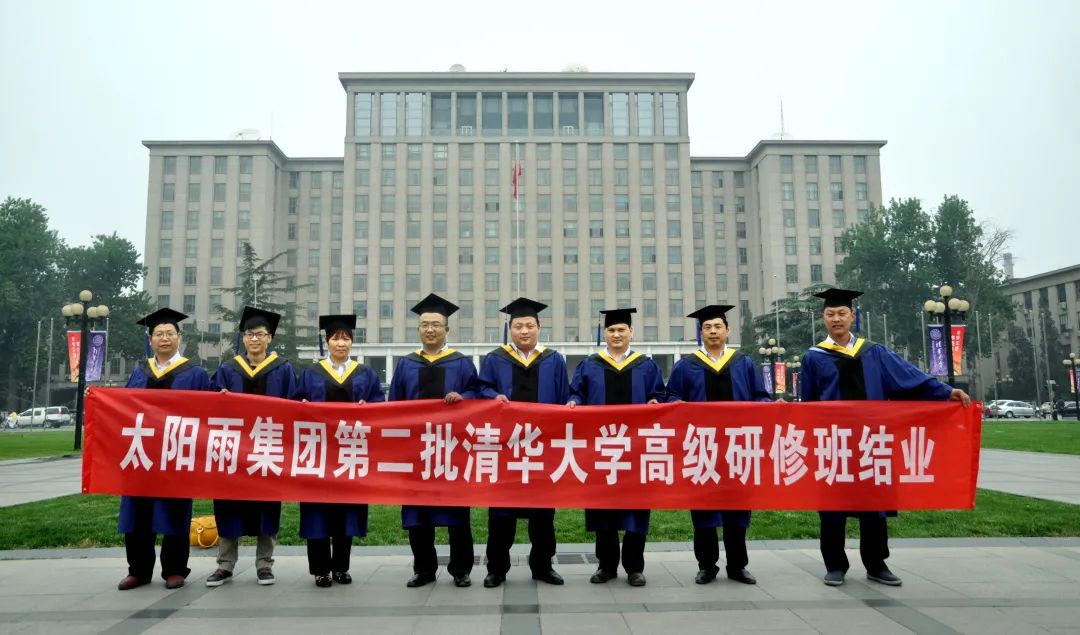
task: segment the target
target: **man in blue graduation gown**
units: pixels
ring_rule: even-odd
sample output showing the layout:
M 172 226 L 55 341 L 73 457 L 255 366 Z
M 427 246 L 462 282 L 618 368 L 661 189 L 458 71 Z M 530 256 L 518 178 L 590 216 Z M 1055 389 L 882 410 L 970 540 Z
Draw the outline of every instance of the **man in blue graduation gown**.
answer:
M 385 398 L 377 375 L 374 370 L 358 363 L 350 358 L 356 321 L 355 314 L 319 316 L 319 327 L 324 334 L 329 356 L 303 371 L 293 398 L 313 402 L 345 402 L 359 404 L 383 402 Z M 309 573 L 315 577 L 315 586 L 322 588 L 330 587 L 335 582 L 339 584 L 351 584 L 350 566 L 352 538 L 366 536 L 368 521 L 368 505 L 361 503 L 314 503 L 301 501 L 300 506 L 300 536 L 306 540 Z
M 239 323 L 244 353 L 222 363 L 212 378 L 212 390 L 261 395 L 288 399 L 295 390 L 296 376 L 289 362 L 268 349 L 277 330 L 280 314 L 248 306 L 243 309 Z M 256 580 L 259 585 L 272 585 L 276 581 L 272 570 L 275 543 L 280 524 L 281 501 L 214 500 L 214 514 L 220 539 L 216 570 L 206 578 L 205 584 L 209 587 L 220 586 L 231 579 L 238 557 L 239 537 L 244 536 L 256 536 Z
M 509 328 L 511 342 L 493 350 L 485 356 L 480 367 L 481 396 L 489 399 L 554 404 L 565 404 L 569 398 L 568 375 L 565 360 L 561 354 L 538 343 L 541 328 L 538 315 L 547 305 L 525 298 L 518 298 L 500 310 L 510 317 Z M 513 545 L 518 517 L 528 519 L 528 533 L 532 547 L 528 559 L 533 579 L 561 586 L 565 580 L 551 568 L 556 546 L 554 524 L 555 510 L 544 508 L 493 508 L 489 508 L 489 536 L 486 550 L 488 573 L 484 580 L 484 587 L 493 588 L 501 585 L 510 569 L 510 549 Z
M 411 309 L 419 318 L 420 349 L 400 359 L 396 365 L 390 387 L 390 400 L 440 399 L 449 404 L 478 396 L 479 388 L 476 369 L 471 360 L 448 346 L 446 341 L 449 330 L 448 317 L 459 309 L 456 305 L 434 294 L 430 294 Z M 450 560 L 447 568 L 457 587 L 469 587 L 474 556 L 469 507 L 402 506 L 402 526 L 409 531 L 410 546 L 414 557 L 414 575 L 406 582 L 409 588 L 419 587 L 435 581 L 438 566 L 435 545 L 435 526 L 446 526 L 449 532 Z
M 154 564 L 156 535 L 163 534 L 160 558 L 162 568 L 161 575 L 166 581 L 166 588 L 181 588 L 188 573 L 189 539 L 192 504 L 191 498 L 121 497 L 118 531 L 123 533 L 128 564 L 128 575 L 120 581 L 118 588 L 122 592 L 151 582 Z M 130 388 L 190 390 L 204 391 L 210 388 L 209 377 L 205 369 L 179 354 L 180 336 L 179 323 L 188 317 L 184 314 L 164 307 L 140 320 L 136 324 L 146 327 L 153 356 L 148 359 L 145 367 L 139 366 L 134 369 L 125 387 Z
M 809 349 L 803 358 L 800 393 L 803 401 L 860 400 L 954 400 L 970 406 L 970 398 L 964 391 L 952 388 L 920 370 L 884 346 L 853 335 L 851 329 L 855 319 L 853 300 L 863 292 L 833 288 L 814 295 L 824 300 L 823 318 L 828 334 L 824 341 Z M 844 548 L 847 517 L 852 516 L 859 518 L 860 532 L 860 555 L 870 580 L 892 586 L 901 586 L 902 580 L 890 571 L 885 562 L 889 556 L 886 517 L 896 512 L 869 512 L 821 511 L 820 516 L 820 547 L 827 572 L 823 580 L 826 585 L 837 586 L 843 584 L 849 564 Z
M 735 349 L 725 346 L 729 333 L 726 312 L 735 307 L 729 305 L 709 305 L 687 315 L 699 322 L 701 349 L 677 362 L 672 371 L 667 388 L 670 401 L 704 402 L 725 401 L 772 401 L 764 387 L 755 363 Z M 694 527 L 694 552 L 700 567 L 695 579 L 696 584 L 708 584 L 718 575 L 719 549 L 716 528 L 722 526 L 726 560 L 726 573 L 728 578 L 745 584 L 756 584 L 756 579 L 747 569 L 746 531 L 750 523 L 750 511 L 718 510 L 691 510 L 691 516 Z
M 606 348 L 580 362 L 571 381 L 569 406 L 592 405 L 655 404 L 667 397 L 659 368 L 653 360 L 629 349 L 632 338 L 631 316 L 635 308 L 600 311 L 604 316 L 604 336 Z M 616 577 L 620 556 L 618 531 L 624 531 L 621 558 L 630 586 L 644 586 L 644 551 L 650 515 L 649 510 L 601 510 L 585 509 L 586 530 L 595 532 L 595 553 L 599 563 L 598 569 L 590 578 L 591 583 L 605 583 Z

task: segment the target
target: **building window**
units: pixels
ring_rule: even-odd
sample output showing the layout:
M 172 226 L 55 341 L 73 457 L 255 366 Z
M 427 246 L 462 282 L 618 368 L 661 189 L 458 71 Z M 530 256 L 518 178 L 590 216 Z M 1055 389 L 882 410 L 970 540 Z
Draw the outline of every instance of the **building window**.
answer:
M 857 201 L 866 201 L 868 197 L 868 190 L 867 183 L 863 182 L 858 182 L 855 184 L 856 198 Z
M 833 216 L 833 227 L 839 229 L 846 227 L 846 216 L 844 210 L 840 209 L 841 210 L 833 210 L 832 214 Z
M 602 136 L 604 133 L 604 110 L 603 95 L 600 93 L 586 93 L 584 96 L 584 116 L 585 134 L 589 136 Z
M 560 131 L 563 136 L 576 136 L 579 122 L 578 93 L 559 93 L 558 98 L 559 120 Z
M 818 264 L 812 264 L 810 267 L 811 283 L 819 283 L 823 281 L 822 269 L 822 265 Z
M 372 133 L 372 119 L 373 97 L 372 93 L 356 93 L 354 96 L 354 135 L 360 137 L 369 137 Z
M 789 228 L 795 227 L 796 223 L 795 211 L 792 209 L 786 209 L 782 211 L 783 222 L 783 226 Z
M 158 284 L 166 286 L 171 284 L 171 267 L 160 267 L 159 270 Z
M 482 133 L 487 136 L 497 136 L 502 134 L 502 93 L 484 93 L 482 96 L 482 107 L 483 111 L 482 120 Z
M 793 157 L 790 155 L 780 155 L 779 159 L 781 172 L 783 174 L 793 174 Z
M 194 313 L 196 309 L 195 295 L 183 295 L 183 306 L 182 310 L 187 313 Z
M 739 291 L 748 291 L 749 289 L 748 274 L 739 274 Z
M 636 93 L 638 133 L 639 136 L 652 136 L 655 134 L 654 127 L 655 116 L 654 111 L 654 95 L 651 93 Z
M 736 222 L 736 239 L 743 239 L 747 238 L 746 222 Z
M 854 170 L 856 174 L 866 174 L 866 156 L 854 156 Z
M 806 173 L 811 173 L 816 174 L 818 170 L 817 156 L 810 155 L 804 157 L 804 169 Z
M 187 197 L 188 202 L 197 204 L 201 196 L 201 184 L 196 182 L 188 184 Z
M 677 136 L 680 134 L 679 129 L 680 116 L 679 107 L 679 95 L 676 93 L 663 93 L 661 96 L 663 131 L 663 136 Z
M 788 236 L 784 238 L 784 245 L 785 255 L 793 256 L 797 254 L 797 249 L 796 238 L 792 236 Z
M 392 137 L 397 135 L 398 97 L 400 96 L 396 93 L 380 93 L 380 134 L 384 137 Z
M 821 237 L 809 237 L 809 251 L 810 255 L 821 255 Z
M 239 156 L 239 173 L 242 175 L 251 175 L 253 166 L 253 158 L 250 156 Z
M 793 184 L 788 182 L 781 183 L 781 192 L 783 201 L 794 201 L 794 193 Z
M 197 267 L 185 267 L 184 276 L 184 285 L 195 285 L 197 282 Z
M 405 104 L 405 110 L 406 136 L 419 136 L 423 134 L 425 106 L 424 101 L 425 96 L 424 93 L 417 93 L 406 93 Z
M 841 183 L 830 183 L 830 192 L 832 201 L 843 201 L 843 187 Z
M 811 228 L 816 228 L 820 227 L 820 210 L 816 208 L 811 208 L 807 210 L 808 226 Z
M 162 202 L 174 202 L 175 198 L 175 183 L 164 183 L 162 191 Z
M 832 155 L 829 157 L 830 173 L 835 174 L 841 173 L 842 167 L 842 161 L 840 156 Z
M 798 283 L 798 266 L 793 264 L 789 264 L 785 266 L 786 274 L 786 282 L 790 284 L 794 284 Z
M 818 184 L 815 182 L 811 182 L 806 184 L 806 195 L 808 201 L 818 201 L 819 197 Z
M 743 247 L 739 247 L 737 250 L 738 265 L 748 265 L 748 252 L 747 248 Z

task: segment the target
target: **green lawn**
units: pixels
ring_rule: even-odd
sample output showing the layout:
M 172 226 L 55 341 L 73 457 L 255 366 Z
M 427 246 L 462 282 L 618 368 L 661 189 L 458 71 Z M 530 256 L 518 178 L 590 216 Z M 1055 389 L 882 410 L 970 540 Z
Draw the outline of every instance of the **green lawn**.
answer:
M 69 430 L 25 431 L 14 431 L 8 430 L 0 431 L 0 460 L 60 456 L 77 454 L 73 450 L 74 432 Z
M 943 537 L 1080 536 L 1080 507 L 980 489 L 975 511 L 931 511 L 905 512 L 889 522 L 891 534 L 898 537 Z M 122 546 L 122 537 L 115 533 L 118 499 L 114 497 L 76 495 L 0 509 L 0 550 L 66 547 Z M 818 520 L 815 512 L 755 512 L 749 535 L 750 539 L 804 539 L 817 537 Z M 400 527 L 400 512 L 397 506 L 372 506 L 368 536 L 357 543 L 364 545 L 407 545 L 407 535 Z M 649 541 L 691 541 L 693 531 L 686 511 L 653 511 Z M 593 535 L 584 531 L 583 513 L 579 510 L 559 510 L 556 517 L 557 539 L 563 543 L 589 543 Z M 304 544 L 298 536 L 298 505 L 284 504 L 280 543 L 288 545 Z M 486 508 L 472 509 L 474 542 L 485 543 L 487 535 Z M 210 501 L 195 501 L 195 515 L 212 513 Z M 517 535 L 519 543 L 528 540 L 523 525 Z M 440 543 L 446 543 L 445 530 L 440 529 Z M 849 532 L 856 532 L 857 522 L 849 524 Z
M 989 448 L 1080 455 L 1080 422 L 1072 420 L 1068 421 L 1019 422 L 1015 423 L 983 421 L 982 448 Z

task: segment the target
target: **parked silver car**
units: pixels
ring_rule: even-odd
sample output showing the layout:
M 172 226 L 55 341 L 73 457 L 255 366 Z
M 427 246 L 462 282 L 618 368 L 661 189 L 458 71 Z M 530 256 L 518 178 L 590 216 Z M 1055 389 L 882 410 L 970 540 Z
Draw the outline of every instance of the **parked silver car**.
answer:
M 1036 417 L 1036 408 L 1030 403 L 1019 401 L 1003 400 L 996 403 L 996 416 L 1008 418 L 1023 417 Z
M 65 406 L 59 406 L 57 407 L 42 407 L 26 410 L 19 414 L 14 422 L 16 427 L 31 427 L 36 426 L 57 428 L 72 423 L 72 417 L 69 409 Z

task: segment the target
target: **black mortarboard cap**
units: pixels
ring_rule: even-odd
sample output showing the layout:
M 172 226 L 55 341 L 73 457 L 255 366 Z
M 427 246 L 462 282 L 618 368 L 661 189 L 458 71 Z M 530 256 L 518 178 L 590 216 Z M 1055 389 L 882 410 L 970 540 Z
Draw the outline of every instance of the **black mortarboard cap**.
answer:
M 354 331 L 356 323 L 356 315 L 352 314 L 342 314 L 340 315 L 323 315 L 319 317 L 319 329 L 326 332 L 327 335 L 339 330 Z
M 538 318 L 538 313 L 546 309 L 548 305 L 523 297 L 519 297 L 499 310 L 509 315 L 511 320 L 515 318 L 526 317 Z
M 281 318 L 280 314 L 273 312 L 264 310 L 249 306 L 245 306 L 242 312 L 239 322 L 239 327 L 240 331 L 245 331 L 260 326 L 265 327 L 269 332 L 271 336 L 274 336 Z
M 604 327 L 606 328 L 616 324 L 625 324 L 629 326 L 632 324 L 631 318 L 631 314 L 636 313 L 636 308 L 624 308 L 620 309 L 602 310 L 600 312 L 604 317 Z
M 849 290 L 837 288 L 830 288 L 815 294 L 813 296 L 824 299 L 824 308 L 837 307 L 852 307 L 854 299 L 864 294 L 862 291 Z
M 179 330 L 179 323 L 190 317 L 178 311 L 168 308 L 162 308 L 149 314 L 136 322 L 136 324 L 144 326 L 148 331 L 152 331 L 157 326 L 161 324 L 171 324 Z
M 734 308 L 733 305 L 714 304 L 703 307 L 687 315 L 688 318 L 692 318 L 702 322 L 719 318 L 724 319 L 725 326 L 727 322 L 726 312 Z
M 458 306 L 433 293 L 422 300 L 411 309 L 412 312 L 418 315 L 425 313 L 436 313 L 442 315 L 447 318 L 458 310 Z

